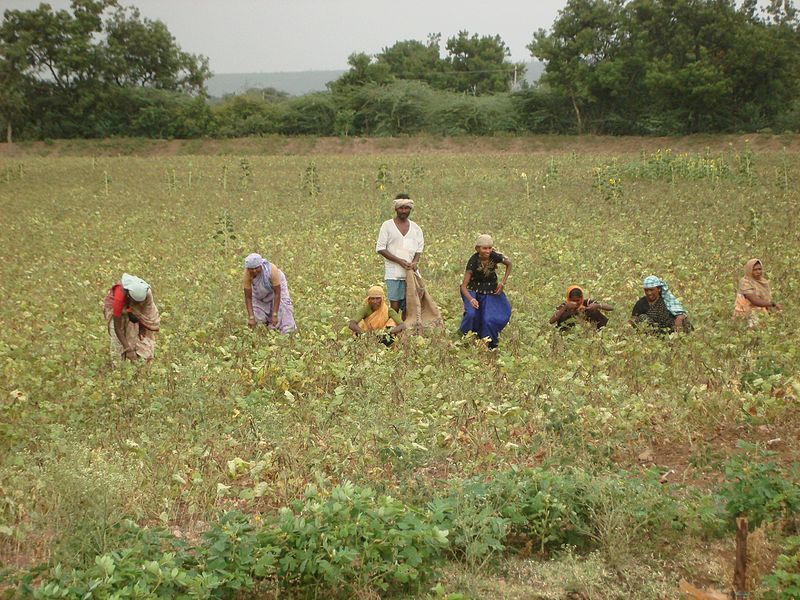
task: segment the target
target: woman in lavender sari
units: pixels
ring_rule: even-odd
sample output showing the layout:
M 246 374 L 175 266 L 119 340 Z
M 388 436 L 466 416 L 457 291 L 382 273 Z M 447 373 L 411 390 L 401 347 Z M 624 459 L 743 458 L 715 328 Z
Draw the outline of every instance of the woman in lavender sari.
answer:
M 248 316 L 248 325 L 253 328 L 259 323 L 263 323 L 271 329 L 284 333 L 290 333 L 296 330 L 296 326 L 293 315 L 293 305 L 289 293 L 287 281 L 284 273 L 273 264 L 263 258 L 258 254 L 254 253 L 247 256 L 245 260 L 245 269 L 243 282 L 245 303 Z

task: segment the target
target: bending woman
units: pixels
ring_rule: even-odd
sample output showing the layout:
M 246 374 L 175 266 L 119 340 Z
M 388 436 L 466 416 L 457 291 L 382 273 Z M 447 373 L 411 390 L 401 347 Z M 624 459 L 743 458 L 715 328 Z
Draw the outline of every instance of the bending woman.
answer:
M 550 319 L 550 324 L 557 323 L 560 330 L 567 330 L 573 328 L 577 320 L 582 320 L 593 325 L 598 329 L 603 328 L 608 322 L 608 318 L 600 311 L 610 311 L 614 308 L 609 304 L 598 302 L 594 300 L 585 298 L 584 290 L 580 286 L 574 285 L 567 289 L 565 302 L 559 305 Z
M 155 347 L 155 334 L 160 330 L 160 317 L 149 284 L 140 278 L 123 272 L 121 280 L 110 288 L 104 301 L 104 313 L 107 323 L 112 361 L 141 359 L 148 361 L 153 359 Z
M 284 333 L 290 333 L 296 330 L 296 326 L 293 315 L 293 305 L 289 293 L 287 280 L 284 273 L 273 264 L 263 258 L 258 254 L 254 253 L 246 256 L 243 284 L 245 305 L 248 317 L 248 325 L 253 328 L 259 323 L 263 323 L 271 329 Z
M 512 310 L 503 290 L 512 269 L 511 260 L 494 250 L 491 236 L 484 234 L 478 236 L 475 247 L 476 251 L 468 260 L 460 289 L 464 307 L 464 314 L 459 330 L 463 335 L 474 331 L 480 338 L 489 340 L 488 348 L 498 347 L 500 333 L 509 322 Z M 498 283 L 496 269 L 499 264 L 505 265 L 505 271 L 502 281 Z
M 680 331 L 689 332 L 692 328 L 687 316 L 687 312 L 679 300 L 670 292 L 666 282 L 658 277 L 652 275 L 645 278 L 643 282 L 644 296 L 637 301 L 633 308 L 631 322 L 632 324 L 647 323 L 654 327 L 660 332 Z
M 757 326 L 759 314 L 765 314 L 771 311 L 780 311 L 781 307 L 772 300 L 769 282 L 763 275 L 763 265 L 759 259 L 755 258 L 747 262 L 744 269 L 745 275 L 741 278 L 737 291 L 734 309 L 734 318 L 746 319 L 750 327 Z

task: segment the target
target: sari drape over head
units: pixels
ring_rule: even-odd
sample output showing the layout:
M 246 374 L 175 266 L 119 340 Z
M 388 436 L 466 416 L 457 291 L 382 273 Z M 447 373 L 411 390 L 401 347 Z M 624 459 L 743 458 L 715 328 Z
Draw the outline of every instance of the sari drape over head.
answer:
M 291 333 L 297 329 L 293 314 L 293 304 L 289 293 L 287 280 L 284 273 L 280 270 L 279 281 L 281 294 L 276 323 L 272 323 L 271 319 L 274 296 L 274 292 L 272 280 L 272 264 L 255 253 L 247 257 L 245 264 L 247 269 L 261 267 L 261 273 L 252 278 L 249 271 L 245 270 L 245 277 L 251 286 L 253 311 L 257 322 L 264 323 L 282 333 Z
M 585 311 L 585 303 L 584 301 L 586 298 L 585 292 L 582 287 L 576 285 L 572 285 L 567 288 L 566 295 L 566 302 L 572 302 L 570 295 L 573 290 L 579 290 L 581 293 L 581 301 L 577 309 L 579 313 Z
M 747 318 L 751 319 L 755 318 L 757 313 L 764 313 L 768 312 L 767 307 L 759 307 L 754 305 L 744 294 L 756 295 L 762 300 L 768 302 L 772 302 L 771 290 L 768 280 L 762 276 L 756 278 L 753 274 L 753 269 L 758 264 L 763 264 L 759 259 L 753 258 L 747 262 L 744 268 L 744 276 L 740 279 L 737 291 L 734 309 L 734 317 L 739 318 Z
M 387 327 L 394 327 L 398 324 L 393 319 L 389 317 L 389 308 L 387 302 L 383 299 L 379 308 L 375 310 L 367 317 L 358 322 L 358 327 L 362 332 L 377 331 L 383 330 Z M 369 307 L 369 296 L 365 298 L 365 302 Z

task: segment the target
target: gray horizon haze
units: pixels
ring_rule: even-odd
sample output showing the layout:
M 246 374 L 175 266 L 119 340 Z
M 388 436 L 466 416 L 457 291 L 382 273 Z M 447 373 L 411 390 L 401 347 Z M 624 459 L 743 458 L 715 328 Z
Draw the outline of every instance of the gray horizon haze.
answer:
M 412 39 L 424 41 L 429 33 L 442 33 L 442 52 L 445 40 L 462 30 L 481 35 L 500 35 L 511 51 L 511 59 L 517 62 L 529 62 L 531 57 L 527 47 L 538 28 L 549 29 L 567 0 L 541 0 L 537 2 L 505 0 L 489 3 L 477 0 L 439 1 L 407 0 L 401 4 L 380 0 L 233 0 L 226 2 L 214 0 L 120 0 L 121 5 L 138 7 L 143 18 L 163 21 L 184 51 L 207 56 L 213 73 L 287 72 L 348 69 L 347 58 L 353 51 L 375 54 L 399 41 Z M 1 0 L 0 9 L 34 10 L 42 2 L 29 0 Z M 69 8 L 69 0 L 53 0 L 47 3 L 57 10 Z

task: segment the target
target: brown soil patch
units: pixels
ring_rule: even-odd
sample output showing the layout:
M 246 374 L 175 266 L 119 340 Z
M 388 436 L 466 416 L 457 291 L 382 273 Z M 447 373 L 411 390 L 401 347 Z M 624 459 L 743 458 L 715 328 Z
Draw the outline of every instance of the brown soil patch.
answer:
M 722 462 L 743 451 L 736 446 L 740 440 L 755 444 L 775 454 L 769 459 L 786 468 L 797 462 L 800 455 L 800 428 L 788 422 L 783 424 L 757 425 L 753 426 L 741 425 L 715 430 L 690 440 L 663 439 L 648 447 L 630 448 L 634 451 L 631 456 L 619 457 L 619 465 L 628 468 L 637 463 L 644 467 L 656 466 L 666 474 L 664 483 L 675 483 L 713 487 L 719 485 L 722 476 L 719 467 Z
M 754 151 L 775 151 L 800 152 L 800 134 L 773 135 L 769 134 L 740 135 L 727 134 L 671 137 L 639 137 L 532 135 L 485 137 L 468 136 L 440 137 L 427 135 L 371 138 L 353 137 L 291 137 L 275 136 L 229 139 L 159 140 L 143 138 L 112 138 L 92 140 L 53 140 L 10 144 L 0 143 L 0 158 L 21 157 L 28 155 L 45 156 L 145 156 L 210 155 L 403 155 L 427 154 L 464 155 L 507 153 L 526 154 L 598 153 L 609 154 L 634 154 L 644 150 L 651 151 L 660 148 L 681 152 L 723 151 L 750 143 Z

